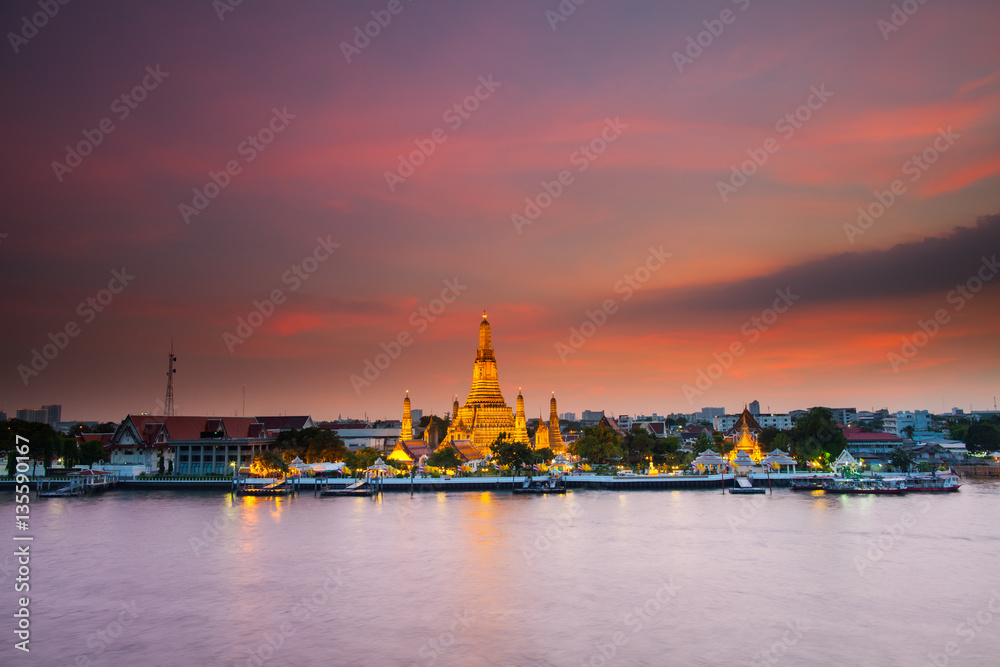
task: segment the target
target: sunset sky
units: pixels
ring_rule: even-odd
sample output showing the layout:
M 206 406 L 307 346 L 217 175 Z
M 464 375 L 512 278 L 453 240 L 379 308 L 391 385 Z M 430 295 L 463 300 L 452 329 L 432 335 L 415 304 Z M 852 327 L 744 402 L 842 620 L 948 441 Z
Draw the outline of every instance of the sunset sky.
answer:
M 246 384 L 246 413 L 398 418 L 406 389 L 416 409 L 442 414 L 468 393 L 482 311 L 490 317 L 502 388 L 510 406 L 522 386 L 529 417 L 544 409 L 553 390 L 561 411 L 664 414 L 724 405 L 731 413 L 755 398 L 773 412 L 819 405 L 865 409 L 991 409 L 1000 383 L 1000 7 L 994 0 L 912 3 L 913 15 L 894 14 L 892 1 L 586 2 L 564 17 L 557 0 L 492 2 L 272 2 L 70 3 L 44 18 L 36 0 L 13 0 L 1 8 L 4 145 L 0 265 L 3 287 L 0 405 L 11 417 L 17 408 L 62 403 L 64 419 L 120 420 L 129 413 L 162 411 L 168 348 L 177 350 L 176 403 L 179 414 L 227 415 L 240 411 Z M 366 365 L 401 337 L 410 343 L 362 384 Z

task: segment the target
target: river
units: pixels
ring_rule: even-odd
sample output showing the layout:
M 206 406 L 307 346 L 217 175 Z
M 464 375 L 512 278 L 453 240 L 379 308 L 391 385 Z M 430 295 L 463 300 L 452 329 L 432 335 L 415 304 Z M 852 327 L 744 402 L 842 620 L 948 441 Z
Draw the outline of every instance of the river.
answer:
M 377 498 L 234 498 L 224 493 L 114 490 L 98 497 L 31 500 L 30 531 L 16 533 L 11 495 L 0 500 L 0 516 L 8 516 L 8 545 L 14 533 L 30 536 L 30 654 L 13 649 L 12 616 L 21 595 L 13 591 L 18 564 L 9 547 L 0 558 L 0 605 L 5 627 L 0 662 L 5 665 L 503 665 L 994 665 L 1000 650 L 1000 484 L 966 482 L 958 494 L 891 497 L 836 496 L 776 489 L 772 495 L 738 496 L 707 491 L 572 491 L 564 496 L 526 497 L 500 493 L 389 493 Z

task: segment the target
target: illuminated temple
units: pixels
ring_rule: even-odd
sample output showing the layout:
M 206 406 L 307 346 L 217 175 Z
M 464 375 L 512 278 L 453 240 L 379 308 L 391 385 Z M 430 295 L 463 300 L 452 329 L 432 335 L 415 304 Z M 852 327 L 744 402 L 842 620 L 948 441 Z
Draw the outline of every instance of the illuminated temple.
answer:
M 490 446 L 501 433 L 506 433 L 510 441 L 532 444 L 528 436 L 523 397 L 519 390 L 514 411 L 508 406 L 500 390 L 497 363 L 491 341 L 491 328 L 484 311 L 482 321 L 479 326 L 478 344 L 473 371 L 471 388 L 464 405 L 460 405 L 457 396 L 453 401 L 450 425 L 441 444 L 450 444 L 466 457 L 477 452 L 484 459 L 490 451 Z M 540 418 L 534 448 L 549 447 L 558 452 L 562 452 L 564 447 L 560 431 L 555 395 L 550 399 L 550 415 L 546 422 Z M 403 426 L 401 436 L 402 446 L 414 436 L 410 412 L 410 400 L 407 392 L 404 402 Z M 424 441 L 433 449 L 436 443 L 430 442 L 427 430 Z
M 758 442 L 758 436 L 762 429 L 752 413 L 746 407 L 738 420 L 726 435 L 735 445 L 728 457 L 731 463 L 748 465 L 747 460 L 757 465 L 764 457 Z

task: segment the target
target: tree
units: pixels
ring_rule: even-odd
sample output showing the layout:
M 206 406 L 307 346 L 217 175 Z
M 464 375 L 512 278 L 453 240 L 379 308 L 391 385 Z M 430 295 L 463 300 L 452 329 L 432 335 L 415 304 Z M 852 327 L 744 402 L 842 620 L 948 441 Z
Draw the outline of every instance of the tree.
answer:
M 290 461 L 297 457 L 308 463 L 333 462 L 344 461 L 348 455 L 349 451 L 335 430 L 316 427 L 306 429 L 282 431 L 275 441 L 273 449 L 280 452 L 285 461 Z
M 250 466 L 253 473 L 269 477 L 273 476 L 276 473 L 286 474 L 290 471 L 288 465 L 277 451 L 269 450 L 258 453 L 253 459 Z
M 987 422 L 980 421 L 970 425 L 966 433 L 964 441 L 969 452 L 974 454 L 979 453 L 987 453 L 1000 450 L 1000 431 L 993 425 Z
M 457 468 L 461 465 L 462 461 L 457 451 L 451 446 L 446 444 L 441 446 L 428 457 L 426 461 L 426 465 L 437 468 Z
M 832 458 L 837 457 L 848 445 L 842 429 L 833 418 L 831 411 L 827 408 L 815 407 L 797 420 L 790 435 L 794 443 L 792 451 L 802 465 L 824 451 Z
M 365 470 L 373 464 L 380 456 L 380 451 L 370 447 L 366 447 L 362 449 L 348 454 L 345 460 L 347 466 L 353 470 Z
M 571 451 L 576 455 L 591 462 L 605 461 L 611 459 L 618 459 L 622 457 L 621 440 L 620 436 L 607 426 L 600 423 L 597 427 L 585 427 L 583 436 L 571 445 Z
M 779 449 L 788 452 L 791 450 L 793 443 L 792 438 L 786 432 L 781 432 L 771 441 L 771 447 L 769 451 L 773 451 Z
M 694 447 L 699 454 L 705 450 L 713 447 L 714 441 L 707 433 L 703 432 L 697 437 Z
M 914 428 L 911 424 L 902 429 L 904 433 L 908 439 L 912 440 L 914 432 Z
M 628 465 L 634 465 L 639 466 L 644 459 L 651 456 L 655 442 L 655 438 L 649 434 L 647 430 L 640 426 L 636 425 L 627 433 L 622 444 L 622 448 Z
M 896 447 L 890 456 L 889 461 L 893 467 L 901 471 L 908 471 L 914 462 L 912 455 L 901 447 Z
M 521 442 L 511 442 L 507 433 L 501 432 L 490 446 L 491 453 L 493 460 L 501 466 L 508 467 L 516 473 L 525 467 L 532 465 L 534 458 L 534 452 L 529 444 Z
M 773 426 L 764 426 L 758 436 L 758 442 L 762 450 L 763 451 L 768 452 L 775 448 L 773 444 L 774 439 L 783 431 Z
M 550 447 L 544 447 L 540 449 L 534 450 L 534 461 L 537 463 L 550 463 L 555 457 L 555 453 Z
M 670 458 L 676 455 L 681 446 L 681 442 L 679 438 L 674 436 L 663 438 L 656 438 L 653 444 L 652 451 L 653 461 L 658 464 L 662 464 L 667 463 Z

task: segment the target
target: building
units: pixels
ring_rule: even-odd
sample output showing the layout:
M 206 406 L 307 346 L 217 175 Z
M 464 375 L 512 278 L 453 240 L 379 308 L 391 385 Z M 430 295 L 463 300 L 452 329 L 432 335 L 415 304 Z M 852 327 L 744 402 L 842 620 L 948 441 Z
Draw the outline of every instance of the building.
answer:
M 372 448 L 382 452 L 391 452 L 400 440 L 401 428 L 376 428 L 369 424 L 363 423 L 356 423 L 345 427 L 333 429 L 351 452 L 366 448 Z
M 268 437 L 264 425 L 254 417 L 224 417 L 127 415 L 106 445 L 111 465 L 143 465 L 149 473 L 156 473 L 161 457 L 166 471 L 173 462 L 174 473 L 181 475 L 230 474 L 250 464 L 254 456 L 269 449 L 275 440 Z
M 847 442 L 847 449 L 855 458 L 876 456 L 887 459 L 895 449 L 903 444 L 902 438 L 891 433 L 879 432 L 869 432 L 863 431 L 859 428 L 849 427 L 844 427 L 843 432 Z
M 753 416 L 756 422 L 761 428 L 766 427 L 776 428 L 780 430 L 788 430 L 792 428 L 793 420 L 790 414 L 761 414 L 755 415 L 747 409 L 743 412 L 747 412 Z M 716 416 L 713 420 L 713 426 L 716 430 L 724 433 L 729 431 L 735 427 L 742 417 L 742 414 L 738 415 L 728 415 Z
M 883 419 L 884 430 L 897 436 L 904 437 L 909 433 L 908 429 L 912 429 L 912 435 L 913 439 L 934 437 L 942 434 L 931 429 L 932 417 L 926 409 L 916 411 L 899 411 L 890 416 Z
M 741 472 L 748 470 L 753 465 L 759 464 L 763 458 L 763 454 L 759 446 L 758 437 L 762 429 L 754 416 L 746 407 L 737 421 L 726 433 L 726 438 L 733 442 L 735 446 L 728 456 L 730 462 Z
M 419 424 L 423 417 L 423 409 L 412 409 L 411 412 L 412 421 L 419 425 Z
M 49 415 L 49 411 L 46 409 L 35 409 L 19 408 L 16 412 L 16 419 L 24 421 L 38 423 L 48 423 Z
M 713 421 L 714 417 L 725 415 L 725 407 L 704 407 L 699 412 L 694 413 L 694 418 L 697 420 Z
M 572 412 L 567 412 L 559 415 L 559 418 L 563 421 L 576 421 L 576 413 Z
M 626 437 L 627 433 L 617 422 L 613 417 L 602 416 L 597 426 L 603 425 L 610 429 L 621 438 Z
M 599 411 L 584 410 L 580 422 L 582 426 L 596 426 L 604 416 L 605 414 L 603 410 Z
M 754 400 L 749 404 L 748 409 L 752 415 L 756 417 L 760 415 L 760 404 L 758 400 Z
M 55 425 L 61 421 L 61 405 L 55 404 L 57 405 L 43 405 L 41 409 L 47 412 L 46 424 Z
M 276 437 L 279 432 L 293 430 L 301 430 L 310 428 L 314 428 L 317 426 L 310 416 L 306 415 L 302 416 L 257 416 L 256 420 L 264 425 L 264 427 L 268 434 Z
M 484 311 L 478 334 L 478 344 L 470 391 L 464 405 L 460 405 L 456 396 L 453 402 L 450 424 L 442 444 L 449 444 L 456 448 L 464 460 L 471 461 L 477 460 L 464 441 L 468 441 L 483 459 L 490 454 L 490 447 L 502 432 L 514 441 L 529 443 L 526 425 L 523 395 L 519 392 L 516 404 L 516 411 L 511 410 L 500 391 L 496 356 L 492 344 L 491 326 Z M 554 392 L 550 402 L 550 415 L 548 423 L 540 421 L 538 431 L 544 431 L 541 436 L 558 454 L 564 447 L 561 436 L 556 401 Z M 404 402 L 404 414 L 408 407 L 408 395 Z

